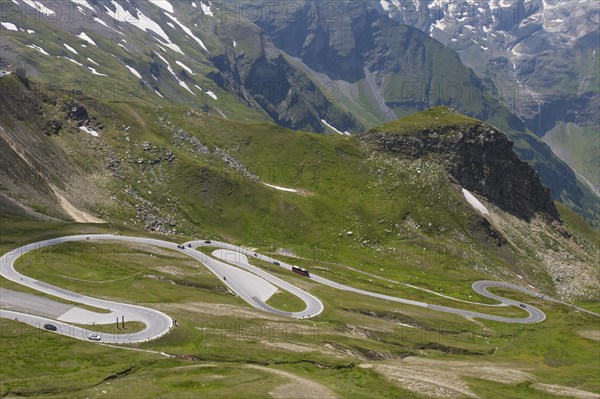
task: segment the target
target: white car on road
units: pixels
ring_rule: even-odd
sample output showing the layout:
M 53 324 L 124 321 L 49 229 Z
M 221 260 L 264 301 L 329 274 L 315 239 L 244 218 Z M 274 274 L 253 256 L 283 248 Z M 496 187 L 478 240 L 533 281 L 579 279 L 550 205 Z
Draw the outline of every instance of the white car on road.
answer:
M 101 339 L 101 335 L 98 333 L 92 333 L 88 334 L 88 340 L 100 341 Z

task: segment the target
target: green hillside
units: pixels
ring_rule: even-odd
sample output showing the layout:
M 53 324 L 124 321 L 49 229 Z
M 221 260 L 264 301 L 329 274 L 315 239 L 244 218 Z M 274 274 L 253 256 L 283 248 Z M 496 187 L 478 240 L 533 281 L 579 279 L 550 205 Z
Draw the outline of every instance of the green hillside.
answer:
M 600 300 L 598 200 L 565 163 L 593 181 L 593 146 L 584 146 L 592 130 L 546 137 L 569 151 L 558 158 L 509 108 L 488 93 L 473 71 L 463 65 L 457 53 L 420 31 L 374 12 L 379 3 L 361 1 L 273 3 L 269 2 L 172 2 L 111 0 L 67 2 L 73 13 L 43 15 L 41 2 L 0 0 L 0 8 L 9 11 L 22 6 L 29 13 L 7 12 L 2 15 L 0 69 L 15 72 L 24 65 L 26 78 L 13 73 L 0 79 L 0 255 L 25 244 L 67 235 L 102 233 L 158 238 L 179 244 L 192 239 L 217 240 L 240 245 L 350 287 L 437 305 L 507 317 L 526 316 L 525 304 L 540 308 L 548 318 L 537 324 L 500 323 L 387 300 L 333 288 L 251 256 L 251 264 L 320 298 L 325 311 L 310 319 L 295 319 L 253 308 L 205 266 L 178 251 L 144 245 L 84 241 L 37 249 L 16 261 L 15 268 L 26 275 L 80 294 L 154 308 L 179 322 L 168 334 L 149 342 L 117 347 L 65 338 L 10 318 L 0 318 L 0 397 L 89 398 L 295 398 L 552 397 L 600 395 L 597 361 L 600 356 L 598 318 L 568 305 L 598 311 Z M 481 279 L 508 282 L 567 302 L 563 304 L 499 288 L 493 291 L 524 306 L 505 306 L 472 290 L 472 283 Z M 305 306 L 289 291 L 281 290 L 267 301 L 277 309 L 291 311 Z M 255 7 L 274 7 L 270 18 L 250 18 Z M 34 291 L 0 277 L 1 289 Z M 107 334 L 115 330 L 113 323 L 90 326 Z M 573 93 L 573 82 L 556 84 Z M 143 328 L 132 321 L 127 333 Z
M 75 123 L 65 115 L 64 104 L 70 100 L 57 91 L 47 91 L 46 96 L 54 101 L 42 101 L 22 87 L 24 99 L 19 105 L 21 112 L 31 112 L 33 126 L 46 126 L 49 118 L 58 119 L 65 126 L 58 135 L 48 135 L 13 120 L 20 128 L 15 130 L 15 144 L 7 148 L 9 156 L 27 147 L 25 167 L 31 168 L 26 174 L 6 175 L 3 184 L 3 201 L 8 212 L 23 217 L 68 219 L 73 217 L 49 190 L 45 196 L 23 198 L 24 193 L 36 191 L 40 185 L 53 186 L 76 208 L 113 225 L 140 231 L 147 230 L 193 237 L 211 237 L 270 250 L 291 247 L 302 253 L 318 253 L 329 261 L 367 268 L 391 270 L 407 278 L 427 267 L 430 271 L 420 279 L 426 284 L 450 284 L 447 290 L 469 292 L 468 284 L 452 282 L 449 274 L 464 282 L 464 269 L 486 270 L 497 277 L 514 274 L 514 256 L 525 256 L 518 267 L 546 289 L 555 290 L 555 284 L 534 255 L 536 243 L 521 243 L 532 251 L 526 255 L 515 242 L 499 249 L 494 234 L 514 234 L 497 225 L 491 230 L 465 201 L 460 190 L 442 164 L 430 159 L 403 159 L 375 149 L 358 137 L 330 136 L 292 131 L 270 124 L 250 124 L 231 121 L 194 110 L 176 107 L 155 107 L 139 102 L 113 104 L 83 97 L 74 100 L 105 126 L 96 138 L 78 130 Z M 384 129 L 427 127 L 434 129 L 437 124 L 470 125 L 477 122 L 442 107 L 413 115 L 388 125 Z M 424 251 L 447 258 L 447 267 L 438 270 L 438 258 L 428 258 L 425 265 L 416 261 Z M 292 189 L 297 192 L 280 191 L 265 184 Z M 75 172 L 65 165 L 81 165 Z M 588 291 L 582 290 L 575 295 L 589 296 Z M 45 170 L 56 170 L 62 173 L 39 173 Z M 36 113 L 39 106 L 45 110 L 44 114 Z M 528 228 L 516 221 L 519 230 Z M 513 241 L 508 237 L 500 242 Z
M 440 106 L 416 113 L 410 114 L 395 121 L 390 122 L 372 129 L 375 132 L 387 132 L 399 134 L 406 132 L 416 132 L 427 129 L 433 129 L 454 126 L 459 127 L 480 124 L 479 120 L 465 116 L 456 112 L 445 106 Z
M 523 314 L 518 307 L 489 307 L 490 301 L 471 291 L 472 281 L 488 279 L 529 283 L 548 295 L 565 296 L 565 286 L 556 280 L 550 265 L 561 255 L 578 257 L 576 281 L 592 285 L 566 286 L 583 306 L 595 306 L 598 300 L 593 267 L 597 244 L 583 221 L 564 211 L 568 235 L 541 216 L 527 223 L 485 202 L 494 215 L 487 220 L 471 207 L 442 165 L 430 159 L 407 159 L 379 151 L 362 137 L 295 132 L 270 123 L 241 123 L 182 106 L 157 106 L 135 99 L 119 103 L 49 89 L 41 97 L 11 75 L 14 102 L 0 112 L 11 133 L 2 132 L 2 171 L 18 158 L 23 168 L 3 175 L 0 246 L 3 252 L 28 242 L 69 234 L 102 232 L 160 237 L 177 243 L 192 238 L 211 238 L 244 245 L 272 255 L 281 248 L 299 257 L 283 258 L 321 275 L 355 287 L 441 305 L 514 316 Z M 203 394 L 213 397 L 262 397 L 278 392 L 293 397 L 302 392 L 315 397 L 421 397 L 427 393 L 396 377 L 399 369 L 414 382 L 437 370 L 449 370 L 434 386 L 480 396 L 548 396 L 542 383 L 600 393 L 594 368 L 596 319 L 561 305 L 509 292 L 501 294 L 539 306 L 549 317 L 543 324 L 524 328 L 480 320 L 474 321 L 424 308 L 402 305 L 333 289 L 257 261 L 258 266 L 319 296 L 326 310 L 315 319 L 293 321 L 256 310 L 226 290 L 219 280 L 190 260 L 158 249 L 96 244 L 91 256 L 73 258 L 73 253 L 88 253 L 84 243 L 73 246 L 58 246 L 18 261 L 18 270 L 76 292 L 153 307 L 178 320 L 178 326 L 162 339 L 125 349 L 90 344 L 25 328 L 11 320 L 1 319 L 3 360 L 1 395 L 64 397 L 120 396 L 193 397 Z M 398 132 L 445 127 L 467 128 L 478 122 L 441 107 L 409 116 L 379 129 Z M 57 198 L 52 186 L 79 210 L 104 222 L 89 224 L 69 222 L 69 210 Z M 84 108 L 98 134 L 97 138 L 80 130 L 72 108 Z M 283 309 L 297 305 L 282 294 L 269 303 Z M 47 129 L 50 120 L 62 123 L 57 135 Z M 399 283 L 406 283 L 458 299 L 454 300 Z M 17 285 L 1 278 L 1 287 L 17 290 Z M 24 195 L 45 188 L 42 196 Z M 282 191 L 265 184 L 296 190 Z M 492 370 L 493 378 L 481 370 Z

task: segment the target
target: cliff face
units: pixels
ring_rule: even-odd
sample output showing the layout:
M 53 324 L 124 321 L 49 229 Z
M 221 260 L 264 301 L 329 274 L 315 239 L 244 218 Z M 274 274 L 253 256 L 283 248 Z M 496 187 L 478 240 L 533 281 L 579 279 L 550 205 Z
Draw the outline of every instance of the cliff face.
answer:
M 538 212 L 547 213 L 553 220 L 559 220 L 558 212 L 552 200 L 549 189 L 543 185 L 537 173 L 526 163 L 520 160 L 512 149 L 514 143 L 501 132 L 491 126 L 482 123 L 424 128 L 420 130 L 397 133 L 372 130 L 365 135 L 363 139 L 376 145 L 381 150 L 412 159 L 432 156 L 438 158 L 448 171 L 464 188 L 482 195 L 502 209 L 522 219 L 529 220 Z

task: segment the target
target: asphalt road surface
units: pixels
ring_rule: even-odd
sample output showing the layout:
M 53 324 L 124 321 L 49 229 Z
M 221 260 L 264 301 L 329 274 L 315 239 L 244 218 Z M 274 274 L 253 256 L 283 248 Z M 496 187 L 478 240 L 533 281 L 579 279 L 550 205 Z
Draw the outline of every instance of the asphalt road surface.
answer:
M 524 324 L 531 323 L 537 323 L 545 320 L 546 316 L 542 311 L 535 307 L 490 293 L 487 289 L 493 287 L 506 288 L 518 291 L 534 297 L 540 297 L 539 293 L 508 283 L 493 281 L 478 281 L 471 286 L 475 291 L 483 296 L 494 299 L 507 306 L 519 306 L 529 316 L 521 318 L 500 316 L 432 304 L 373 292 L 348 286 L 317 275 L 311 272 L 309 279 L 316 282 L 341 290 L 399 303 L 417 306 L 438 311 L 460 315 L 465 317 L 485 319 L 503 322 Z M 247 263 L 247 257 L 251 257 L 274 264 L 276 260 L 270 256 L 261 255 L 245 248 L 217 241 L 206 242 L 200 240 L 184 243 L 194 248 L 205 246 L 215 246 L 228 253 L 223 259 L 233 259 L 239 264 Z M 596 316 L 600 316 L 595 313 L 546 296 L 543 296 L 544 300 L 560 303 L 573 307 L 579 311 L 585 312 Z M 290 271 L 292 270 L 292 265 L 278 260 L 278 266 Z
M 142 238 L 107 235 L 81 235 L 56 238 L 27 245 L 8 252 L 0 258 L 0 275 L 14 282 L 61 299 L 102 309 L 108 309 L 111 313 L 95 313 L 82 309 L 78 312 L 82 317 L 76 315 L 65 320 L 61 320 L 2 309 L 0 309 L 0 317 L 15 319 L 42 328 L 46 323 L 54 324 L 58 328 L 57 332 L 74 338 L 88 340 L 88 332 L 93 332 L 93 325 L 88 317 L 90 313 L 96 315 L 97 324 L 116 323 L 117 318 L 125 317 L 125 321 L 139 321 L 145 323 L 147 327 L 143 331 L 127 334 L 102 334 L 102 342 L 109 343 L 131 343 L 148 341 L 159 337 L 167 333 L 173 325 L 171 317 L 159 311 L 135 305 L 122 303 L 90 297 L 60 288 L 20 274 L 14 268 L 15 260 L 26 253 L 49 246 L 68 242 L 83 241 L 116 240 L 149 244 L 169 248 L 175 247 L 175 245 L 164 241 Z M 90 324 L 89 328 L 81 328 L 72 326 L 67 323 L 84 324 Z M 42 313 L 47 310 L 42 309 Z
M 23 275 L 15 270 L 14 265 L 16 259 L 29 252 L 53 245 L 71 242 L 125 241 L 131 243 L 148 244 L 181 252 L 201 262 L 234 292 L 251 305 L 259 309 L 281 315 L 298 318 L 314 317 L 323 311 L 323 305 L 316 297 L 278 278 L 250 265 L 241 268 L 230 265 L 187 247 L 181 248 L 175 243 L 154 239 L 103 234 L 60 237 L 27 245 L 8 252 L 0 258 L 0 275 L 14 282 L 61 299 L 102 309 L 107 309 L 109 313 L 98 313 L 68 305 L 64 308 L 65 312 L 58 316 L 58 302 L 42 297 L 19 293 L 11 290 L 3 291 L 2 309 L 0 309 L 0 317 L 14 319 L 41 328 L 46 324 L 55 324 L 58 333 L 79 339 L 87 340 L 89 333 L 94 332 L 94 324 L 112 324 L 124 317 L 126 321 L 139 321 L 146 324 L 146 329 L 137 333 L 121 334 L 102 333 L 101 343 L 134 343 L 147 341 L 158 338 L 167 333 L 173 325 L 173 320 L 166 314 L 149 308 L 90 297 L 66 290 Z M 266 302 L 277 290 L 277 286 L 290 291 L 302 299 L 306 304 L 305 310 L 298 312 L 287 312 L 268 306 Z M 74 327 L 68 323 L 85 324 L 87 328 Z
M 287 312 L 276 309 L 264 304 L 259 307 L 262 309 L 274 313 L 291 317 L 302 318 L 314 317 L 322 312 L 324 308 L 320 300 L 314 296 L 283 280 L 249 263 L 246 255 L 240 253 L 232 250 L 220 249 L 212 253 L 212 255 L 229 263 L 263 278 L 267 281 L 297 296 L 305 302 L 306 308 L 300 312 Z
M 14 268 L 15 260 L 26 253 L 53 245 L 78 241 L 92 242 L 105 241 L 120 241 L 151 245 L 181 252 L 201 262 L 233 291 L 252 306 L 271 313 L 302 319 L 316 316 L 323 311 L 323 305 L 319 299 L 295 286 L 249 263 L 248 256 L 275 264 L 275 259 L 232 244 L 215 241 L 191 241 L 182 245 L 156 239 L 103 234 L 60 237 L 26 245 L 6 253 L 0 259 L 0 275 L 14 282 L 55 297 L 109 311 L 104 313 L 96 312 L 70 305 L 61 305 L 47 298 L 5 290 L 0 292 L 4 297 L 0 317 L 14 319 L 42 329 L 47 322 L 57 327 L 57 333 L 88 341 L 88 334 L 94 331 L 93 324 L 110 324 L 123 317 L 128 321 L 140 321 L 147 325 L 143 331 L 127 334 L 102 334 L 101 343 L 131 343 L 147 341 L 158 338 L 169 332 L 173 325 L 171 317 L 154 309 L 90 297 L 66 290 L 20 274 Z M 478 281 L 473 284 L 473 289 L 480 294 L 511 306 L 518 306 L 528 313 L 528 317 L 518 318 L 506 317 L 448 307 L 367 291 L 342 284 L 311 273 L 310 280 L 341 290 L 394 302 L 470 317 L 513 323 L 538 323 L 545 319 L 545 313 L 534 307 L 487 292 L 490 287 L 507 288 L 540 298 L 540 294 L 508 283 L 489 281 Z M 286 312 L 267 305 L 266 301 L 277 291 L 277 287 L 286 290 L 303 300 L 307 308 L 298 312 Z M 219 248 L 212 257 L 194 249 L 203 246 L 215 246 Z M 278 266 L 290 271 L 293 265 L 278 261 Z M 75 327 L 69 323 L 88 324 L 88 328 Z M 584 309 L 576 308 L 580 311 L 600 316 Z M 554 302 L 563 302 L 547 297 L 542 298 Z

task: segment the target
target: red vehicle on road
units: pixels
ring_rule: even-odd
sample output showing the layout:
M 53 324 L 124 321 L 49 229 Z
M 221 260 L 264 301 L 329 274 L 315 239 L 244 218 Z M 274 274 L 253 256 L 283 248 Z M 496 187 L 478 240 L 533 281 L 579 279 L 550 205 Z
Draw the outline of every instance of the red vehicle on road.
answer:
M 310 274 L 308 270 L 296 266 L 292 266 L 292 270 L 293 272 L 301 275 L 306 277 L 310 277 Z

